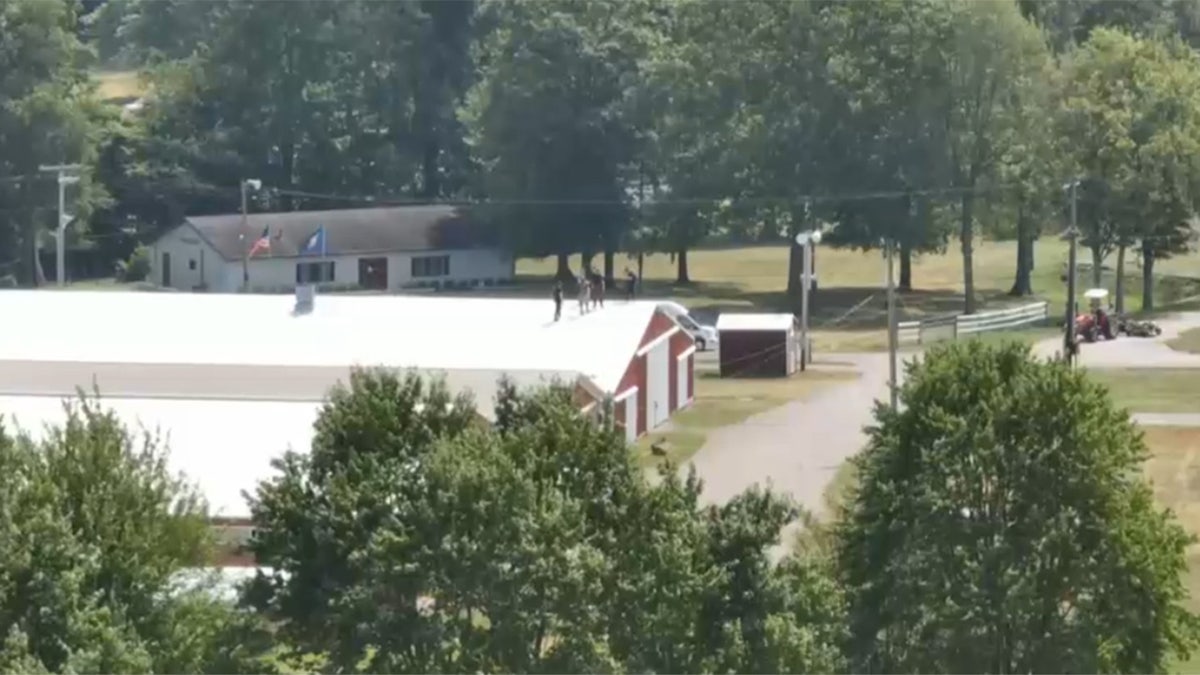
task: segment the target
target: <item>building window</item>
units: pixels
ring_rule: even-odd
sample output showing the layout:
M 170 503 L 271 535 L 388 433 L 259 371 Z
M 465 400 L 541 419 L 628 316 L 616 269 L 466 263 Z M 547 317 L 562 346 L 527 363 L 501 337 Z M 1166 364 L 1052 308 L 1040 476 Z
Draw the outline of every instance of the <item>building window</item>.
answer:
M 197 264 L 195 259 L 190 259 L 188 264 L 189 270 L 193 271 L 196 270 Z
M 411 262 L 411 267 L 412 277 L 416 278 L 449 276 L 450 272 L 450 255 L 414 257 Z
M 297 263 L 296 268 L 296 284 L 309 284 L 330 283 L 334 281 L 335 277 L 335 264 L 332 260 L 322 262 L 309 262 Z

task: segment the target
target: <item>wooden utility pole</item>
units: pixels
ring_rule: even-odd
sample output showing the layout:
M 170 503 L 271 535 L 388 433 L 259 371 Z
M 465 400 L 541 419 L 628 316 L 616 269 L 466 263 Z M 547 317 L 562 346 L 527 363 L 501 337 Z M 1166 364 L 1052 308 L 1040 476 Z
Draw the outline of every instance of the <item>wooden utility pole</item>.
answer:
M 1075 365 L 1077 345 L 1075 330 L 1076 305 L 1075 307 L 1077 267 L 1077 241 L 1079 233 L 1077 227 L 1077 192 L 1079 181 L 1075 180 L 1069 185 L 1070 195 L 1070 224 L 1065 235 L 1069 243 L 1067 281 L 1066 324 L 1064 340 L 1064 354 L 1068 364 Z
M 885 243 L 886 259 L 888 344 L 889 360 L 889 377 L 890 403 L 893 410 L 898 410 L 897 365 L 898 338 L 897 333 L 895 305 L 895 289 L 893 267 L 893 242 L 889 239 Z

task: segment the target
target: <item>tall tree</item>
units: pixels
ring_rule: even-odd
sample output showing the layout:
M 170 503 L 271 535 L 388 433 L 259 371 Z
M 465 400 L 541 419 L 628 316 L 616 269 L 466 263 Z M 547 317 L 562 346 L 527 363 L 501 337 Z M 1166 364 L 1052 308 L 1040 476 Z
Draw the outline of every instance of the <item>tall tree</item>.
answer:
M 354 374 L 349 389 L 337 390 L 319 418 L 312 454 L 286 456 L 280 477 L 261 485 L 254 507 L 256 530 L 253 546 L 260 563 L 275 569 L 249 593 L 299 649 L 328 654 L 330 667 L 371 672 L 485 671 L 558 672 L 641 671 L 667 672 L 837 670 L 843 604 L 823 559 L 793 557 L 781 568 L 772 567 L 767 553 L 794 512 L 790 504 L 766 492 L 751 492 L 718 509 L 701 507 L 699 482 L 667 465 L 655 485 L 646 481 L 621 435 L 579 415 L 567 387 L 520 393 L 506 385 L 498 396 L 494 426 L 478 425 L 466 400 L 451 401 L 440 385 L 427 386 L 419 377 L 367 372 Z
M 944 250 L 951 224 L 937 217 L 936 198 L 923 193 L 947 184 L 945 126 L 938 121 L 947 91 L 940 53 L 946 36 L 946 7 L 940 2 L 907 2 L 845 3 L 833 6 L 826 12 L 828 29 L 835 35 L 830 72 L 843 106 L 840 114 L 830 111 L 839 121 L 836 137 L 845 151 L 831 155 L 832 167 L 847 192 L 875 192 L 885 196 L 853 197 L 837 204 L 835 214 L 838 225 L 829 239 L 832 244 L 871 250 L 887 239 L 898 245 L 900 257 L 899 287 L 912 289 L 912 259 L 915 252 Z
M 44 282 L 39 256 L 47 230 L 57 227 L 55 175 L 40 171 L 39 166 L 78 163 L 84 166 L 81 183 L 71 193 L 69 206 L 76 215 L 86 217 L 92 206 L 104 197 L 92 180 L 99 109 L 86 70 L 91 56 L 75 35 L 79 22 L 73 2 L 17 0 L 0 4 L 0 100 L 5 102 L 0 108 L 0 205 L 0 277 L 12 274 L 19 282 L 30 285 Z
M 258 672 L 270 668 L 261 658 L 267 646 L 256 620 L 215 598 L 203 584 L 191 589 L 177 587 L 177 573 L 207 563 L 210 539 L 203 503 L 192 487 L 167 471 L 164 449 L 156 438 L 132 433 L 93 400 L 68 404 L 65 424 L 45 431 L 40 440 L 0 429 L 0 468 L 6 479 L 0 483 L 0 636 L 0 668 L 48 672 Z
M 1046 73 L 1049 56 L 1046 44 L 1037 28 L 1024 19 L 1014 2 L 967 2 L 949 4 L 946 9 L 949 23 L 944 59 L 947 91 L 942 118 L 948 135 L 948 153 L 951 182 L 958 192 L 960 226 L 959 231 L 963 263 L 964 313 L 974 313 L 976 306 L 973 256 L 977 204 L 980 191 L 995 182 L 1005 151 L 1016 143 L 1024 131 L 1020 104 L 1029 98 L 1028 89 L 1042 85 L 1041 79 Z
M 1086 242 L 1093 250 L 1094 283 L 1100 284 L 1100 266 L 1110 250 L 1118 251 L 1118 308 L 1124 305 L 1124 253 L 1127 248 L 1140 242 L 1145 279 L 1143 307 L 1153 307 L 1153 261 L 1187 249 L 1190 239 L 1189 217 L 1195 212 L 1198 189 L 1196 150 L 1200 141 L 1200 116 L 1195 109 L 1200 100 L 1200 77 L 1196 74 L 1198 59 L 1190 49 L 1176 42 L 1174 48 L 1158 40 L 1137 38 L 1111 29 L 1099 29 L 1068 60 L 1066 95 L 1061 124 L 1076 171 L 1085 178 L 1080 211 Z
M 568 3 L 555 1 L 534 3 L 497 2 L 488 6 L 496 25 L 480 48 L 481 75 L 463 111 L 475 156 L 482 163 L 484 191 L 495 204 L 493 213 L 518 251 L 528 255 L 557 256 L 559 278 L 571 278 L 566 256 L 579 251 L 588 259 L 594 252 L 615 250 L 628 219 L 629 192 L 625 174 L 636 154 L 637 136 L 633 113 L 634 89 L 644 58 L 644 47 L 635 26 L 640 3 Z
M 866 450 L 856 461 L 859 479 L 836 535 L 839 566 L 849 598 L 852 666 L 856 672 L 1146 672 L 1162 670 L 1175 655 L 1185 655 L 1197 636 L 1197 620 L 1183 606 L 1187 593 L 1182 581 L 1189 538 L 1169 511 L 1158 509 L 1141 469 L 1147 453 L 1140 432 L 1102 387 L 1063 363 L 1038 361 L 1016 342 L 994 347 L 971 341 L 930 352 L 920 365 L 910 365 L 900 393 L 901 409 L 879 406 Z

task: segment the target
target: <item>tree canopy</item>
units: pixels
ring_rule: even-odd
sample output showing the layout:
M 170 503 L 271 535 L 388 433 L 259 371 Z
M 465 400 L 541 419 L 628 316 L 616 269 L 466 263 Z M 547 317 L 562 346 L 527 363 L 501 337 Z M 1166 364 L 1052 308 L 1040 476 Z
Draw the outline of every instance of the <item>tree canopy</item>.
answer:
M 835 536 L 839 571 L 848 597 L 851 665 L 856 672 L 1145 672 L 1162 671 L 1174 655 L 1187 652 L 1197 638 L 1197 619 L 1181 605 L 1187 594 L 1181 579 L 1189 538 L 1169 511 L 1159 508 L 1141 471 L 1147 448 L 1127 412 L 1114 406 L 1104 389 L 1063 362 L 1040 362 L 1016 342 L 996 347 L 973 341 L 928 352 L 920 365 L 910 364 L 900 394 L 901 410 L 878 406 L 867 448 L 856 461 L 858 481 Z

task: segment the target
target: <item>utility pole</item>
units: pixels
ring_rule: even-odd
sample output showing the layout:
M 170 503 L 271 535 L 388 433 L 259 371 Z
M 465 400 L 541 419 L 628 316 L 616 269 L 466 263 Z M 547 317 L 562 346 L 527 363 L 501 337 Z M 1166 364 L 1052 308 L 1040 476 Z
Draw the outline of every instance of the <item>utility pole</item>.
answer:
M 78 164 L 42 166 L 38 168 L 44 172 L 52 172 L 57 174 L 58 196 L 56 238 L 56 285 L 62 288 L 65 284 L 65 232 L 69 219 L 65 211 L 65 189 L 67 185 L 78 183 L 80 179 L 76 174 L 82 167 Z
M 898 410 L 897 363 L 898 338 L 896 327 L 895 302 L 895 292 L 893 268 L 893 243 L 889 238 L 885 243 L 887 275 L 887 311 L 888 333 L 890 403 L 893 411 Z
M 1069 242 L 1067 281 L 1066 322 L 1064 341 L 1064 353 L 1068 364 L 1075 364 L 1075 351 L 1077 347 L 1075 325 L 1076 308 L 1075 304 L 1077 267 L 1077 241 L 1079 233 L 1077 227 L 1077 192 L 1080 180 L 1076 179 L 1069 184 L 1070 196 L 1070 222 L 1069 227 L 1065 235 Z
M 248 189 L 261 190 L 262 182 L 257 179 L 245 179 L 240 182 L 241 200 L 241 218 L 243 250 L 243 280 L 242 289 L 244 293 L 248 290 L 249 278 L 248 267 L 249 247 L 253 245 L 248 228 Z
M 809 298 L 812 282 L 813 247 L 821 241 L 822 236 L 819 230 L 800 232 L 795 238 L 796 244 L 802 246 L 801 321 L 801 369 L 805 371 L 807 366 L 811 361 L 811 340 L 809 326 Z

